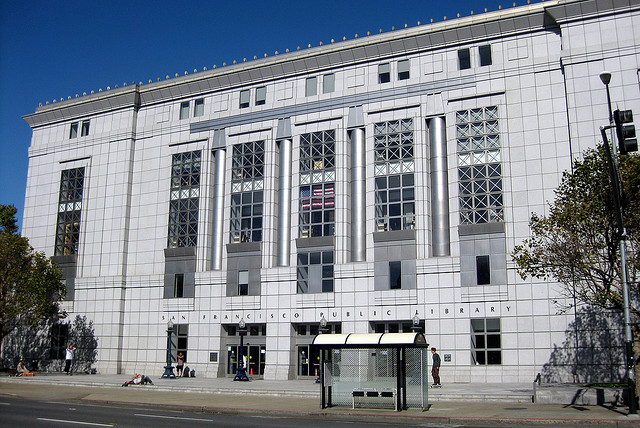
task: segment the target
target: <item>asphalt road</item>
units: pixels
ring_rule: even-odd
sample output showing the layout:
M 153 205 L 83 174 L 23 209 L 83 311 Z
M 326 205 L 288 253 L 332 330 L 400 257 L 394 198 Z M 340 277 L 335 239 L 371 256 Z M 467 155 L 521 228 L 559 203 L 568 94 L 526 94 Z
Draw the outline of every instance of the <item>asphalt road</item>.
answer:
M 50 427 L 149 427 L 157 428 L 172 427 L 223 427 L 227 428 L 254 427 L 277 428 L 300 427 L 311 428 L 331 426 L 337 428 L 348 427 L 353 428 L 378 427 L 396 427 L 429 426 L 427 425 L 409 425 L 405 424 L 391 425 L 387 423 L 355 422 L 344 422 L 321 419 L 316 417 L 300 418 L 269 416 L 234 415 L 188 412 L 166 411 L 151 409 L 75 404 L 47 401 L 39 401 L 3 396 L 0 400 L 0 426 L 5 427 L 35 428 Z

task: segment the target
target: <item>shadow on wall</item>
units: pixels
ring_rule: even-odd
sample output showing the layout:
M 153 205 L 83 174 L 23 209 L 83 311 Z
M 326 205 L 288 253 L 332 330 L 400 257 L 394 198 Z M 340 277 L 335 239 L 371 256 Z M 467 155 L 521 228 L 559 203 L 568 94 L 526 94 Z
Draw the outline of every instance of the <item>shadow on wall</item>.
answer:
M 548 362 L 543 367 L 541 374 L 543 382 L 552 383 L 574 382 L 579 383 L 620 382 L 624 376 L 624 343 L 623 316 L 621 312 L 601 309 L 596 307 L 581 307 L 577 312 L 575 320 L 571 323 L 565 332 L 566 336 L 561 346 L 555 345 Z
M 90 372 L 92 365 L 97 361 L 97 353 L 98 341 L 96 337 L 92 321 L 88 321 L 86 316 L 77 315 L 73 322 L 48 321 L 40 330 L 33 330 L 23 326 L 17 328 L 12 334 L 5 338 L 2 351 L 2 366 L 6 368 L 15 368 L 22 357 L 31 371 L 62 371 L 64 364 L 64 349 L 69 344 L 75 347 L 72 371 L 79 372 Z

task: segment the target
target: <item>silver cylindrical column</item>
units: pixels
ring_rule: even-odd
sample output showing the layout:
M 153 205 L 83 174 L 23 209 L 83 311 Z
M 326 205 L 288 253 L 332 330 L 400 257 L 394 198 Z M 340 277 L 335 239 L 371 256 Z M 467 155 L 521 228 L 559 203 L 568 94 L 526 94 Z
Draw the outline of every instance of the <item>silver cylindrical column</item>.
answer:
M 226 149 L 219 149 L 213 152 L 215 163 L 213 214 L 213 251 L 212 270 L 222 270 L 223 232 L 224 206 L 225 165 L 226 155 Z
M 279 186 L 278 230 L 278 255 L 277 260 L 278 266 L 289 266 L 290 252 L 291 226 L 291 190 L 292 159 L 292 139 L 283 139 L 279 141 L 280 151 L 279 161 L 280 165 Z
M 448 181 L 447 146 L 446 142 L 445 121 L 444 117 L 434 117 L 428 121 L 428 133 L 430 148 L 431 187 L 432 227 L 432 240 L 433 256 L 450 256 L 449 202 Z
M 365 161 L 365 134 L 363 128 L 355 128 L 351 130 L 351 146 L 352 150 L 351 163 L 351 178 L 352 182 L 351 203 L 351 262 L 365 261 L 366 257 L 366 215 L 365 210 L 366 206 L 365 193 L 366 174 Z

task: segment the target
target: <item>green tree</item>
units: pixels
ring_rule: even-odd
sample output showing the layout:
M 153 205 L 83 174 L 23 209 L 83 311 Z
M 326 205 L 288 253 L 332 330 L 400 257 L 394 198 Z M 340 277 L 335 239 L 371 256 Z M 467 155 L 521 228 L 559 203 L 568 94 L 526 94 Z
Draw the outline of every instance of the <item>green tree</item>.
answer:
M 19 235 L 15 217 L 17 210 L 13 205 L 0 205 L 0 344 L 7 335 L 20 323 L 33 327 L 38 327 L 49 318 L 62 315 L 59 309 L 59 301 L 64 297 L 65 287 L 61 280 L 61 273 L 43 253 L 37 252 L 29 245 L 28 239 Z
M 560 283 L 567 297 L 574 298 L 579 302 L 612 310 L 623 310 L 623 303 L 617 213 L 603 144 L 596 148 L 586 151 L 582 159 L 574 162 L 572 172 L 565 172 L 559 186 L 555 191 L 555 200 L 549 204 L 548 213 L 542 217 L 533 212 L 529 224 L 532 235 L 515 248 L 512 255 L 520 275 L 524 280 L 529 276 L 540 279 L 554 278 Z M 638 278 L 640 266 L 640 157 L 636 155 L 622 155 L 620 159 L 621 179 L 625 191 L 622 199 L 627 237 L 627 258 L 628 282 L 630 286 L 630 309 L 632 320 L 638 320 L 640 297 Z M 633 323 L 635 366 L 636 379 L 640 379 L 640 367 L 638 363 L 640 355 L 640 326 Z

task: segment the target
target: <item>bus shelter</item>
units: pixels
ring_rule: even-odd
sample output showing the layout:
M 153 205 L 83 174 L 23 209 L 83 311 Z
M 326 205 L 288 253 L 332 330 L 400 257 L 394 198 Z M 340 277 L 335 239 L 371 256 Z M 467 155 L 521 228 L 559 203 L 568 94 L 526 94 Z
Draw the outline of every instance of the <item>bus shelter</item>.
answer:
M 428 373 L 428 345 L 422 333 L 371 333 L 367 334 L 320 334 L 315 337 L 311 345 L 320 349 L 321 405 L 323 409 L 337 405 L 357 407 L 392 407 L 398 411 L 414 408 L 428 409 Z

